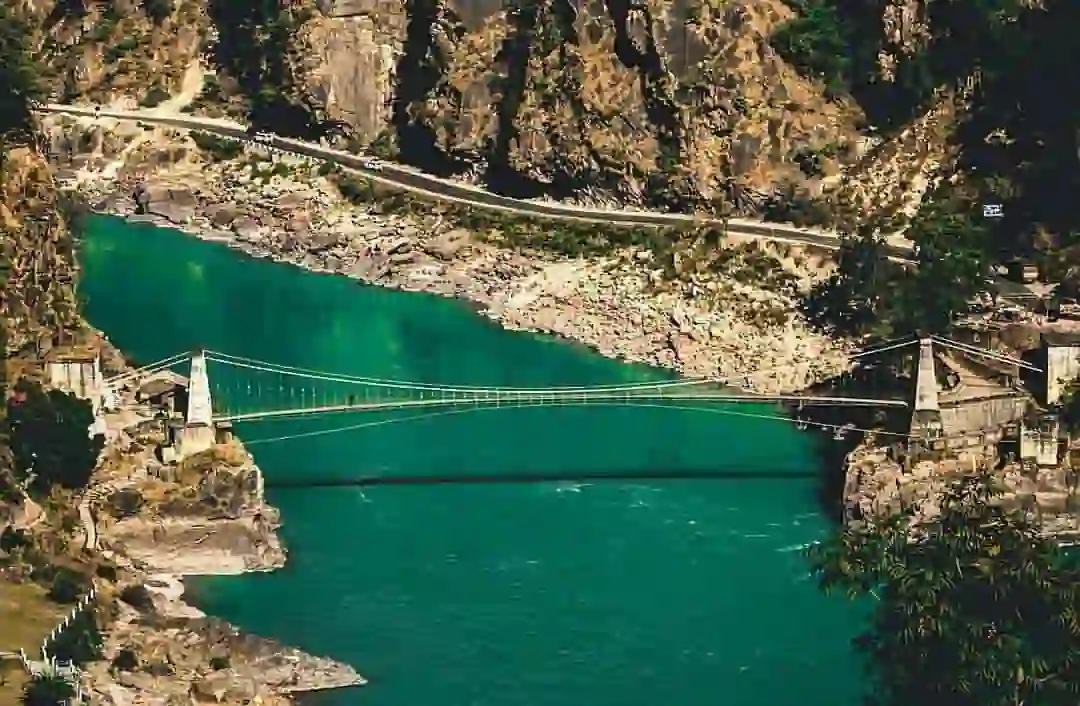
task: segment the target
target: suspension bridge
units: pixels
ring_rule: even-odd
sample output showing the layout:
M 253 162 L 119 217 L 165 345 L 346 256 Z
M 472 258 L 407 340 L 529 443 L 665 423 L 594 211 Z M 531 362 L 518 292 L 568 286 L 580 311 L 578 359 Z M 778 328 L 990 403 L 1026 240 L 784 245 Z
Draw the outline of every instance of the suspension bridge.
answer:
M 341 428 L 306 432 L 302 436 L 342 432 L 429 417 L 512 408 L 602 406 L 659 408 L 784 421 L 805 429 L 811 426 L 832 432 L 836 440 L 853 431 L 907 439 L 949 436 L 940 421 L 943 400 L 939 400 L 937 350 L 1035 371 L 1039 369 L 1008 355 L 935 336 L 921 338 L 911 337 L 885 342 L 852 354 L 851 362 L 910 351 L 915 364 L 912 394 L 900 399 L 799 394 L 762 394 L 755 391 L 762 379 L 784 372 L 783 368 L 760 370 L 750 374 L 727 377 L 690 378 L 617 384 L 526 387 L 433 384 L 306 369 L 208 350 L 180 353 L 105 380 L 105 395 L 117 409 L 121 390 L 133 389 L 170 371 L 186 392 L 184 427 L 176 445 L 181 456 L 212 446 L 216 428 L 234 423 L 247 423 L 346 413 L 416 410 L 418 415 L 393 419 L 374 413 L 375 419 L 347 424 Z M 911 408 L 911 430 L 903 432 L 856 428 L 853 424 L 810 421 L 798 412 L 808 407 Z M 767 414 L 758 409 L 737 410 L 740 404 L 778 403 L 797 414 Z M 298 438 L 295 434 L 245 442 L 262 443 Z M 186 367 L 187 377 L 176 373 Z
M 134 388 L 155 376 L 187 368 L 186 425 L 189 430 L 189 446 L 204 446 L 212 436 L 196 429 L 212 430 L 215 425 L 355 412 L 384 412 L 413 409 L 449 412 L 529 407 L 604 406 L 659 407 L 700 411 L 739 404 L 778 403 L 800 409 L 806 406 L 907 407 L 907 400 L 787 394 L 761 394 L 754 391 L 763 377 L 779 372 L 773 369 L 727 378 L 713 377 L 601 385 L 575 385 L 544 387 L 445 385 L 334 373 L 289 366 L 208 350 L 177 354 L 106 380 L 106 395 L 118 399 L 119 390 Z M 880 353 L 881 347 L 855 354 L 854 358 Z

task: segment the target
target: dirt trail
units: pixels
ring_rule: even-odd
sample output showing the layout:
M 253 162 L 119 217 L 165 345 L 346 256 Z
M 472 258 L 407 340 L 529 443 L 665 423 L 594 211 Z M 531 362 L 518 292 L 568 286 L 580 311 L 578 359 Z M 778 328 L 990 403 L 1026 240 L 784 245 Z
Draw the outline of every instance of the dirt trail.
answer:
M 179 93 L 171 97 L 152 109 L 153 115 L 166 116 L 179 114 L 183 108 L 189 106 L 203 89 L 206 71 L 197 58 L 186 69 Z M 102 169 L 99 177 L 110 180 L 114 179 L 126 162 L 129 155 L 142 146 L 153 141 L 160 136 L 160 128 L 140 131 L 111 162 Z M 80 173 L 80 179 L 94 175 Z

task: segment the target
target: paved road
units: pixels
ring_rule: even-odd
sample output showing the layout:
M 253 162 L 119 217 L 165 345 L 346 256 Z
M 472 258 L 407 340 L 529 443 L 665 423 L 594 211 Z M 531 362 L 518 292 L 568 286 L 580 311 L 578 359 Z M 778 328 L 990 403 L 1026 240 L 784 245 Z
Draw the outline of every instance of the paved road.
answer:
M 400 188 L 434 200 L 448 201 L 480 208 L 553 219 L 649 226 L 675 226 L 693 223 L 720 224 L 719 220 L 676 214 L 648 211 L 594 209 L 563 204 L 516 199 L 419 172 L 408 167 L 384 163 L 380 170 L 374 171 L 365 166 L 369 159 L 309 142 L 274 136 L 265 145 L 284 151 L 332 163 L 362 172 L 375 182 Z M 49 103 L 38 108 L 41 112 L 139 122 L 201 131 L 247 142 L 254 142 L 244 125 L 225 120 L 185 115 L 163 115 L 152 110 L 118 111 Z M 730 219 L 727 230 L 732 234 L 794 244 L 809 244 L 830 250 L 839 248 L 839 237 L 836 233 L 740 219 Z M 900 259 L 910 259 L 910 248 L 901 237 L 889 245 L 889 256 Z

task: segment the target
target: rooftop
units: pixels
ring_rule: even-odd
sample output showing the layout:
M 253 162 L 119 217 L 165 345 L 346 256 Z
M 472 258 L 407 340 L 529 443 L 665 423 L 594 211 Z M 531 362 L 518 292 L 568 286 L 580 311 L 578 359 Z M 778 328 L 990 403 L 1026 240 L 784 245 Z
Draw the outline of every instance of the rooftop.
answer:
M 1049 330 L 1041 332 L 1041 339 L 1044 346 L 1053 347 L 1080 346 L 1080 331 Z
M 138 388 L 138 395 L 145 397 L 150 397 L 162 394 L 173 390 L 179 387 L 187 388 L 188 380 L 183 376 L 168 370 L 163 370 L 151 376 L 141 383 Z
M 45 354 L 44 358 L 45 362 L 52 363 L 57 363 L 94 362 L 99 356 L 100 352 L 98 346 L 92 343 L 80 344 L 56 346 L 52 348 Z

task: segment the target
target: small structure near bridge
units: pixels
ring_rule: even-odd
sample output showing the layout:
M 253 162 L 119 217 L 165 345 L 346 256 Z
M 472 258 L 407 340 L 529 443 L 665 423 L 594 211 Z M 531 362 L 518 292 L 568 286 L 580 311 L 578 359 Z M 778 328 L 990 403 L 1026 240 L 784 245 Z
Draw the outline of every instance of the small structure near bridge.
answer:
M 1070 384 L 1080 378 L 1080 333 L 1072 333 L 1052 331 L 1041 333 L 1041 356 L 1046 370 L 1044 400 L 1047 405 L 1055 405 L 1062 402 L 1064 395 Z
M 44 357 L 45 370 L 49 387 L 68 392 L 81 399 L 90 401 L 95 413 L 100 409 L 104 387 L 104 377 L 102 373 L 100 351 L 91 345 L 65 346 L 52 348 Z
M 165 370 L 157 374 L 140 385 L 136 392 L 136 402 L 145 403 L 167 413 L 170 417 L 187 409 L 188 379 L 169 370 Z

